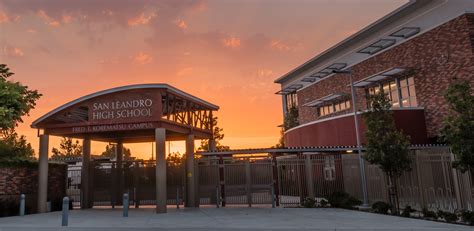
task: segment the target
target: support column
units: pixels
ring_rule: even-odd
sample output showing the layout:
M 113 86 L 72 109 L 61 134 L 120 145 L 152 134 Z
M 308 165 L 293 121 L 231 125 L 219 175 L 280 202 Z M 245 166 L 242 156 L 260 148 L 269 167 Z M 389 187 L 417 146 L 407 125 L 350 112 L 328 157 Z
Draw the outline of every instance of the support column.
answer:
M 48 162 L 49 140 L 49 136 L 44 134 L 40 135 L 39 152 L 39 165 L 38 172 L 39 170 L 38 189 L 38 211 L 39 213 L 43 213 L 47 212 L 47 194 L 48 172 Z
M 221 197 L 222 201 L 221 202 L 221 206 L 224 207 L 226 206 L 226 202 L 225 185 L 225 180 L 224 163 L 223 156 L 221 155 L 219 155 L 219 162 L 218 166 L 219 170 L 219 181 Z
M 91 144 L 91 140 L 87 138 L 86 137 L 83 141 L 82 151 L 83 151 L 82 165 L 81 178 L 81 207 L 82 209 L 89 208 L 90 208 L 92 204 L 90 200 L 90 180 L 89 182 L 90 176 L 90 160 Z
M 156 155 L 156 166 L 155 170 L 156 178 L 156 213 L 167 213 L 166 202 L 167 198 L 166 165 L 165 148 L 166 134 L 166 130 L 163 128 L 156 128 L 155 131 Z
M 196 200 L 196 185 L 196 181 L 194 163 L 194 135 L 192 134 L 188 134 L 186 138 L 186 192 L 185 207 L 197 207 Z
M 277 207 L 280 206 L 279 193 L 279 183 L 278 168 L 276 155 L 275 153 L 271 153 L 272 159 L 272 174 L 274 191 L 275 195 L 276 205 Z
M 307 189 L 308 197 L 313 199 L 315 198 L 313 180 L 313 167 L 311 157 L 311 155 L 305 155 L 305 165 L 306 177 Z
M 117 169 L 116 167 L 117 172 L 116 177 L 117 175 L 117 182 L 116 201 L 115 205 L 122 205 L 123 189 L 124 184 L 123 169 L 123 163 L 122 165 L 123 159 L 123 143 L 122 141 L 118 141 L 116 147 L 116 159 Z

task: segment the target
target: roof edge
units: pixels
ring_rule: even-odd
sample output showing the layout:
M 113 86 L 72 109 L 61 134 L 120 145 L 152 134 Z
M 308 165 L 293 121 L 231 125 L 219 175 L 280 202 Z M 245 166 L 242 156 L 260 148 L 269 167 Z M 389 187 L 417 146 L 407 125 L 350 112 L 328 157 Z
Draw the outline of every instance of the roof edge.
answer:
M 138 89 L 148 89 L 153 88 L 166 89 L 176 94 L 184 96 L 196 101 L 207 106 L 213 110 L 218 110 L 219 106 L 216 105 L 201 99 L 183 91 L 176 88 L 168 84 L 157 83 L 153 84 L 136 84 L 117 87 L 112 88 L 92 93 L 73 100 L 58 107 L 50 111 L 39 118 L 32 122 L 31 127 L 34 128 L 38 128 L 36 125 L 51 116 L 58 112 L 78 103 L 100 96 L 112 93 L 129 90 Z
M 274 83 L 282 84 L 289 79 L 306 71 L 316 64 L 314 63 L 327 56 L 329 57 L 333 55 L 332 53 L 337 52 L 337 48 L 348 45 L 355 40 L 359 39 L 363 39 L 363 37 L 368 36 L 365 34 L 372 34 L 371 30 L 379 30 L 378 26 L 380 27 L 387 23 L 389 24 L 398 17 L 401 17 L 406 14 L 410 13 L 411 8 L 414 10 L 420 7 L 422 7 L 438 0 L 409 0 L 409 1 L 388 14 L 372 23 L 360 30 L 356 33 L 350 36 L 338 43 L 334 45 L 302 64 L 275 80 L 274 79 Z

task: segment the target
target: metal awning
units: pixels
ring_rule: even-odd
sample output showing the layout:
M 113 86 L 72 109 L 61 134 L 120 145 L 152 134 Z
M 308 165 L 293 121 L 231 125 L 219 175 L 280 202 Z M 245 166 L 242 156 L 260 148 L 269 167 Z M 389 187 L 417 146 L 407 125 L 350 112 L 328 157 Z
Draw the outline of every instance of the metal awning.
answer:
M 333 70 L 340 70 L 346 67 L 347 65 L 347 63 L 334 63 L 321 70 L 310 75 L 311 76 L 306 77 L 301 80 L 303 82 L 308 82 L 312 83 L 317 81 L 333 73 Z
M 382 81 L 393 77 L 401 74 L 407 71 L 407 68 L 396 67 L 381 72 L 358 81 L 354 82 L 354 87 L 365 87 L 374 83 Z
M 305 104 L 302 106 L 313 107 L 333 101 L 337 99 L 339 99 L 347 95 L 348 94 L 342 93 L 334 93 L 312 101 Z
M 371 55 L 376 53 L 393 45 L 397 42 L 396 41 L 395 39 L 381 39 L 360 50 L 356 53 L 370 54 Z
M 277 94 L 284 95 L 295 92 L 297 90 L 303 87 L 303 85 L 301 84 L 294 84 L 290 85 L 290 86 L 283 89 L 275 93 Z
M 397 31 L 396 31 L 389 35 L 393 37 L 398 37 L 406 39 L 415 35 L 419 33 L 420 31 L 420 27 L 403 27 Z

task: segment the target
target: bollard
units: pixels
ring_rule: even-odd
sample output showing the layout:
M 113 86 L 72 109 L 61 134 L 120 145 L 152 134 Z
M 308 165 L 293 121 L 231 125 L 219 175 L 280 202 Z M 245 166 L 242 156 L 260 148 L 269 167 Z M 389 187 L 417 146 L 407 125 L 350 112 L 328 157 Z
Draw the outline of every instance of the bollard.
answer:
M 62 226 L 68 226 L 68 221 L 69 205 L 69 199 L 68 197 L 64 197 L 63 199 L 62 210 Z
M 24 216 L 25 214 L 25 194 L 21 194 L 20 199 L 20 216 Z
M 179 203 L 180 205 L 179 196 L 179 186 L 177 186 L 176 189 L 176 206 L 178 210 L 179 208 Z
M 272 184 L 271 189 L 272 204 L 272 208 L 276 208 L 276 202 L 275 191 L 273 186 Z
M 216 186 L 216 208 L 219 208 L 220 201 L 220 197 L 219 186 Z
M 123 217 L 128 217 L 129 201 L 129 197 L 128 193 L 124 193 L 123 198 Z

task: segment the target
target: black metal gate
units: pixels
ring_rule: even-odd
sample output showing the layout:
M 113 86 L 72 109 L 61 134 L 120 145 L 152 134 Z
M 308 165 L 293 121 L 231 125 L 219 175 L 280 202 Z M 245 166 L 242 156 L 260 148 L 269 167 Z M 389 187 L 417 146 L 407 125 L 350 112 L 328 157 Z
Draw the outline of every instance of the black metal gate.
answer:
M 129 194 L 130 205 L 137 207 L 140 205 L 155 205 L 156 201 L 156 178 L 155 169 L 156 165 L 155 161 L 124 161 L 120 167 L 115 161 L 94 161 L 92 164 L 92 173 L 91 177 L 92 185 L 92 200 L 94 206 L 114 206 L 122 204 L 122 197 L 125 192 Z M 167 163 L 167 204 L 183 204 L 184 168 L 183 163 Z

